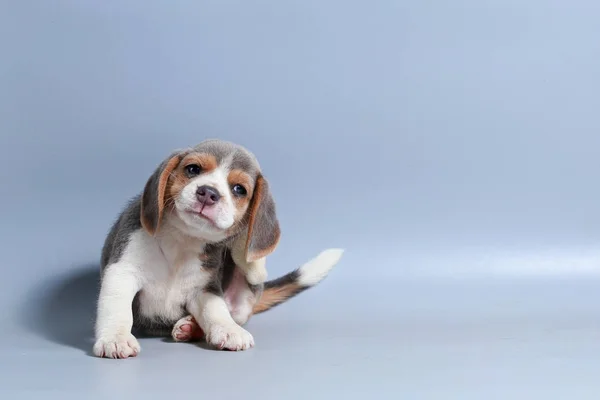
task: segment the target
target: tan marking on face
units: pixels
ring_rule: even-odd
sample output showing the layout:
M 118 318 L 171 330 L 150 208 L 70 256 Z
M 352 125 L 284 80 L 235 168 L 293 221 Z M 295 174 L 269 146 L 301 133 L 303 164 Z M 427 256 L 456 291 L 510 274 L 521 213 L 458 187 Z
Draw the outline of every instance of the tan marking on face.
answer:
M 195 164 L 201 167 L 203 172 L 209 172 L 217 168 L 218 164 L 216 159 L 213 155 L 206 153 L 191 153 L 185 157 L 182 161 L 181 166 L 182 169 L 189 165 Z
M 180 195 L 182 191 L 190 181 L 196 177 L 189 178 L 185 170 L 187 166 L 195 164 L 201 167 L 202 171 L 201 173 L 209 172 L 217 168 L 217 162 L 215 157 L 209 154 L 203 153 L 194 153 L 184 157 L 175 170 L 170 175 L 170 179 L 167 185 L 167 196 L 165 200 L 165 207 L 171 207 L 174 205 L 175 201 Z
M 181 168 L 179 168 L 172 172 L 170 178 L 168 185 L 167 191 L 167 195 L 165 199 L 165 207 L 171 210 L 174 205 L 176 200 L 180 195 L 181 191 L 182 191 L 189 181 L 189 179 Z
M 228 183 L 230 188 L 237 184 L 241 185 L 246 189 L 247 193 L 245 196 L 238 196 L 232 193 L 232 198 L 236 208 L 235 221 L 238 222 L 242 220 L 249 206 L 253 194 L 254 184 L 253 179 L 245 171 L 238 169 L 233 169 L 228 176 Z

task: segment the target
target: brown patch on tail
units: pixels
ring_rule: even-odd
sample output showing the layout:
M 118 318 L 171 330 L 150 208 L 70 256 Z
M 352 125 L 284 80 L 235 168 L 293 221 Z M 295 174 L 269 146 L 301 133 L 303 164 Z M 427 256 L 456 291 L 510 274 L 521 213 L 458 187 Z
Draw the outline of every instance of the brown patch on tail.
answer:
M 295 296 L 308 288 L 297 283 L 299 275 L 298 271 L 295 271 L 280 278 L 265 283 L 265 288 L 259 300 L 253 307 L 253 314 L 258 314 L 266 311 L 278 305 Z

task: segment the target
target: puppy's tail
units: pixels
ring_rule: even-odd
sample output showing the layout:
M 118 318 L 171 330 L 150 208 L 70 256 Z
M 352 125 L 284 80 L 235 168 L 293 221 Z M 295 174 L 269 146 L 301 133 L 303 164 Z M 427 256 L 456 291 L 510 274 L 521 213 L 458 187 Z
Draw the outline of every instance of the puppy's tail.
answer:
M 266 311 L 282 303 L 304 291 L 316 285 L 326 277 L 331 269 L 338 263 L 344 251 L 341 249 L 329 249 L 322 252 L 317 256 L 297 269 L 283 276 L 273 280 L 265 282 L 263 294 L 253 308 L 253 314 L 258 314 Z

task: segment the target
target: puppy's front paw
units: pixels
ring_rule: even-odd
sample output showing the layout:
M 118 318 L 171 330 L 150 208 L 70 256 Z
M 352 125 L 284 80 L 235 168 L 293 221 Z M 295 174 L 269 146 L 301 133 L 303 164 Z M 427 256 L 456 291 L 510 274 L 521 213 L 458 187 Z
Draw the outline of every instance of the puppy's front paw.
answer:
M 246 273 L 246 278 L 249 284 L 253 285 L 257 285 L 262 284 L 267 280 L 268 274 L 265 265 L 253 265 Z
M 251 334 L 241 327 L 235 324 L 225 325 L 227 326 L 219 325 L 213 326 L 209 331 L 207 337 L 207 342 L 219 349 L 225 349 L 235 351 L 245 350 L 254 346 L 254 340 Z
M 109 336 L 102 337 L 97 340 L 93 348 L 93 352 L 97 357 L 101 357 L 117 359 L 122 359 L 137 356 L 141 349 L 141 348 L 136 338 L 130 333 L 129 334 Z

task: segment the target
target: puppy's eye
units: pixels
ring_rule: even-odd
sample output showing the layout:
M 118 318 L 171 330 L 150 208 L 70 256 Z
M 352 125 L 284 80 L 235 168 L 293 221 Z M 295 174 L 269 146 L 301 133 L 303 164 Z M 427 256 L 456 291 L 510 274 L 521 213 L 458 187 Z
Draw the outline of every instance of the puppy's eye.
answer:
M 232 187 L 232 192 L 237 195 L 240 196 L 245 196 L 247 193 L 246 189 L 241 185 L 239 184 L 237 184 Z
M 186 172 L 190 178 L 191 177 L 196 176 L 200 174 L 202 170 L 202 169 L 199 165 L 195 164 L 192 164 L 185 167 Z

